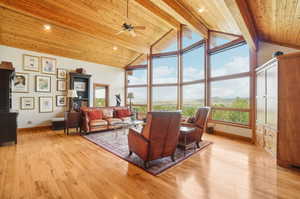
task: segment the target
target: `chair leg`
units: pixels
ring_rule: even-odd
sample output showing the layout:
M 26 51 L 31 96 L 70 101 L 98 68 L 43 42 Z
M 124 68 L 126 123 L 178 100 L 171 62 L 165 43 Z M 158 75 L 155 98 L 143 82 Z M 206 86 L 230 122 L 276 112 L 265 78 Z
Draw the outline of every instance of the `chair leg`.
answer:
M 171 155 L 171 158 L 174 163 L 175 161 L 175 153 Z
M 147 170 L 149 167 L 149 162 L 148 161 L 144 161 L 144 166 Z
M 133 152 L 131 151 L 129 151 L 129 156 L 131 156 Z
M 197 149 L 198 148 L 200 148 L 199 143 L 200 142 L 196 142 Z

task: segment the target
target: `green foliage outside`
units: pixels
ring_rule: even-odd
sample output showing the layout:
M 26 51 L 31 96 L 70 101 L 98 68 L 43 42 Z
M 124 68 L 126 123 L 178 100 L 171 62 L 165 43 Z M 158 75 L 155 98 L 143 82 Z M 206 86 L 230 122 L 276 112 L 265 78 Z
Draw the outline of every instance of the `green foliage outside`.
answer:
M 105 99 L 103 98 L 97 98 L 96 101 L 95 105 L 96 103 L 96 107 L 102 107 L 106 106 L 105 101 Z
M 232 111 L 222 110 L 213 110 L 212 113 L 212 119 L 215 120 L 225 121 L 230 122 L 244 124 L 248 124 L 249 120 L 249 113 L 247 112 Z M 238 97 L 234 99 L 229 99 L 223 100 L 223 104 L 220 99 L 217 101 L 219 102 L 214 104 L 215 107 L 224 107 L 235 108 L 248 109 L 249 107 L 249 99 L 245 98 L 240 98 Z M 203 107 L 205 105 L 202 103 L 193 103 L 189 104 L 185 104 L 182 108 L 182 115 L 185 117 L 189 117 L 194 116 L 196 112 L 199 107 Z M 165 105 L 153 105 L 153 110 L 156 111 L 172 111 L 177 110 L 177 106 L 173 104 L 174 105 L 163 104 Z M 142 113 L 145 115 L 147 112 L 147 106 L 133 106 L 135 112 Z

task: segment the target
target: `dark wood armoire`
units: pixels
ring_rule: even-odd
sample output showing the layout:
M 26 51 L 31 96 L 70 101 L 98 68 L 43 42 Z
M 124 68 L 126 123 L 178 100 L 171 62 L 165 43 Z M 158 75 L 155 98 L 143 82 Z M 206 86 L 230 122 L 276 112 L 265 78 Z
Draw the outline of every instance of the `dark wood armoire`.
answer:
M 294 53 L 276 57 L 264 64 L 256 70 L 256 139 L 257 143 L 277 158 L 277 163 L 281 166 L 287 167 L 294 166 L 300 167 L 300 53 Z
M 9 62 L 1 62 L 0 67 L 0 130 L 0 145 L 5 143 L 12 142 L 17 143 L 17 117 L 18 113 L 16 112 L 11 111 L 12 105 L 12 80 L 14 76 L 14 68 L 13 68 L 11 63 Z
M 77 90 L 77 93 L 78 97 L 74 99 L 73 98 L 73 103 L 74 103 L 76 107 L 75 109 L 78 109 L 83 106 L 89 107 L 90 105 L 90 81 L 91 75 L 73 72 L 70 72 L 69 75 L 70 79 L 69 81 L 71 90 Z

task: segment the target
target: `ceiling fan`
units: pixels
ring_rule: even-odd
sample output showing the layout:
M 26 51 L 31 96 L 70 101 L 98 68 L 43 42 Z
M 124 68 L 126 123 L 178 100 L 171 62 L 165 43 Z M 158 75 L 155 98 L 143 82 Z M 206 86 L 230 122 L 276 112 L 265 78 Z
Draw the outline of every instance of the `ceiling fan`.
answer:
M 117 33 L 115 34 L 117 35 L 127 32 L 131 35 L 131 36 L 136 37 L 137 35 L 135 31 L 138 30 L 144 30 L 147 28 L 144 26 L 135 26 L 129 23 L 126 23 L 130 20 L 127 19 L 129 19 L 128 15 L 129 7 L 129 0 L 125 0 L 127 1 L 126 16 L 126 20 L 127 22 L 124 22 L 121 27 L 121 30 Z

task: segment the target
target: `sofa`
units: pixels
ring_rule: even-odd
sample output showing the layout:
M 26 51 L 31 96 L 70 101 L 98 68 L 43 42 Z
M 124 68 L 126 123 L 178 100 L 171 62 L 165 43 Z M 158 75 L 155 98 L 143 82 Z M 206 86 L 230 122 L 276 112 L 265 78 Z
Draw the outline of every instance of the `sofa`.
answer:
M 132 113 L 130 112 L 129 108 L 125 107 L 107 107 L 103 108 L 97 107 L 83 107 L 79 110 L 81 110 L 82 120 L 82 129 L 85 133 L 89 133 L 94 132 L 106 130 L 119 128 L 121 127 L 120 123 L 131 120 Z

